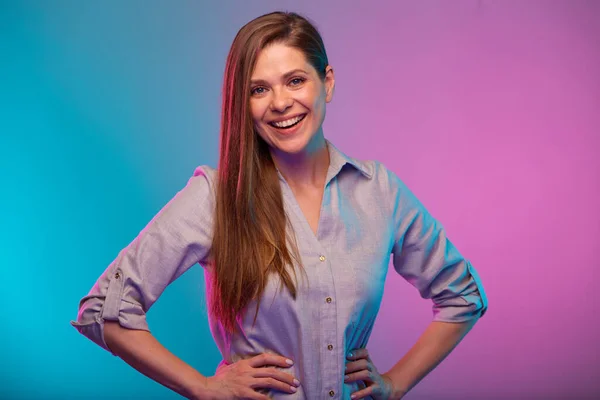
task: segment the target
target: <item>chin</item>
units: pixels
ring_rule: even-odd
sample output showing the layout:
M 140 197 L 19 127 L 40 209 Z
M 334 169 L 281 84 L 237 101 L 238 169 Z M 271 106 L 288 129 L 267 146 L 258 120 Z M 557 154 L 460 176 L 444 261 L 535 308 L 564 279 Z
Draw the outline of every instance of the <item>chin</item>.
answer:
M 279 151 L 289 154 L 295 154 L 300 153 L 306 149 L 307 145 L 306 141 L 299 138 L 298 140 L 284 141 L 275 142 L 275 148 Z
M 286 153 L 291 154 L 295 154 L 300 153 L 305 150 L 312 139 L 312 136 L 301 134 L 289 138 L 283 137 L 278 137 L 278 135 L 268 135 L 267 137 L 269 140 L 267 142 L 270 147 L 275 150 Z

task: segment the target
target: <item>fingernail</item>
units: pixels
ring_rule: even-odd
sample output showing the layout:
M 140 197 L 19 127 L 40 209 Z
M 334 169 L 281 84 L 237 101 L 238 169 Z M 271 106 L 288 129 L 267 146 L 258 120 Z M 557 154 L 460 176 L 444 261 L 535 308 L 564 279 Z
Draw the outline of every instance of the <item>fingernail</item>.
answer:
M 349 375 L 345 375 L 344 379 L 346 382 L 349 378 Z
M 353 393 L 350 397 L 351 399 L 355 399 L 356 397 L 355 393 L 354 395 Z
M 289 365 L 293 365 L 294 364 L 292 360 L 290 359 L 286 359 L 286 363 Z
M 293 382 L 296 386 L 300 386 L 300 382 L 296 379 L 294 379 Z
M 353 352 L 349 352 L 348 355 L 349 358 L 353 358 L 354 356 Z
M 297 388 L 293 386 L 290 386 L 290 390 L 293 392 L 297 392 Z

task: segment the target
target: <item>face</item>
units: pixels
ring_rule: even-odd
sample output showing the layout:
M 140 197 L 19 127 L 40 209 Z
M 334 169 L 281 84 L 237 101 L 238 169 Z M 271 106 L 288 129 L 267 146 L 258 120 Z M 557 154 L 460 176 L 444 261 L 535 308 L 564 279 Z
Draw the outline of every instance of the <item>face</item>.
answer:
M 280 43 L 275 43 L 264 48 L 259 54 L 251 77 L 250 96 L 250 106 L 255 128 L 263 140 L 277 153 L 297 154 L 324 143 L 322 124 L 325 117 L 326 103 L 331 102 L 334 86 L 334 76 L 331 67 L 327 67 L 325 80 L 321 79 L 315 69 L 309 64 L 301 51 Z

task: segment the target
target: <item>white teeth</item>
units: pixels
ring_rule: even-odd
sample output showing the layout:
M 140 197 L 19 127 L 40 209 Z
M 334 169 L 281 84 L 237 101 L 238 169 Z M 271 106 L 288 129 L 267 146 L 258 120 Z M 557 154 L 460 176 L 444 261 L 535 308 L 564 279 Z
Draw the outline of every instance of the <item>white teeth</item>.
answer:
M 272 122 L 271 124 L 275 126 L 280 128 L 284 128 L 292 125 L 300 121 L 304 116 L 305 115 L 302 115 L 285 121 L 277 122 Z

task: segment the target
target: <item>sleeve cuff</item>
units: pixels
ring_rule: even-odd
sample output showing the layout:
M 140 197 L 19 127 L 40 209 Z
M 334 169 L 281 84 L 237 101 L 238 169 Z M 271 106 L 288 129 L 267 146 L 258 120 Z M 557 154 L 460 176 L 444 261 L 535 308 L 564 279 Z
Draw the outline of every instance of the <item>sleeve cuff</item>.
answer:
M 81 302 L 80 310 L 77 321 L 71 321 L 71 325 L 77 329 L 80 333 L 104 349 L 115 355 L 108 347 L 104 338 L 104 321 L 117 321 L 124 328 L 149 331 L 145 312 L 141 305 L 123 299 L 124 283 L 125 278 L 120 269 L 118 269 L 110 275 L 105 297 L 97 295 L 96 293 L 86 296 Z
M 71 325 L 81 334 L 107 351 L 116 356 L 109 348 L 104 338 L 104 325 L 105 319 L 100 316 L 100 312 L 87 318 L 83 315 L 76 321 L 70 321 Z M 116 319 L 122 327 L 129 329 L 150 331 L 147 323 L 145 314 L 140 307 L 126 301 L 122 301 L 118 318 Z
M 480 277 L 476 270 L 471 264 L 469 260 L 465 260 L 467 269 L 471 279 L 470 285 L 471 289 L 467 291 L 467 294 L 462 294 L 456 297 L 447 299 L 442 302 L 433 305 L 434 321 L 449 322 L 465 322 L 473 319 L 480 318 L 487 312 L 488 304 L 487 296 Z

